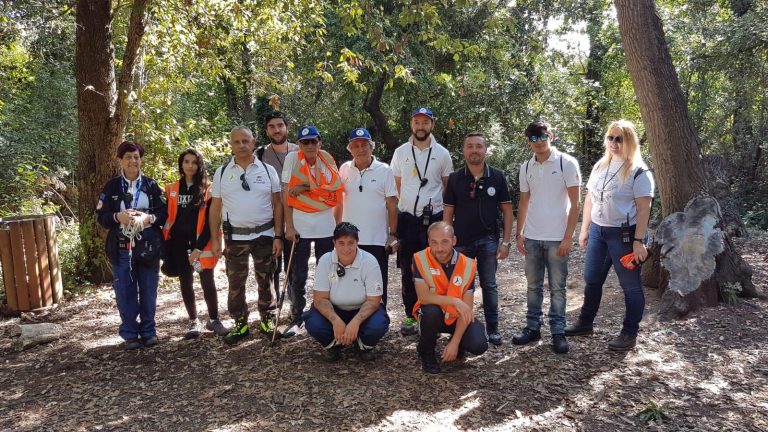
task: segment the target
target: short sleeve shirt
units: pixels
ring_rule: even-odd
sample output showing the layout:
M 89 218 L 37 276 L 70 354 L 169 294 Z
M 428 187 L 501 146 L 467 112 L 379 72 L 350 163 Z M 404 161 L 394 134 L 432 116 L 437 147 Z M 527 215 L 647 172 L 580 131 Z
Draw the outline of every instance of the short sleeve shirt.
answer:
M 333 209 L 329 209 L 312 213 L 293 208 L 293 221 L 294 227 L 301 237 L 306 238 L 323 238 L 332 237 L 336 225 L 333 213 Z M 282 176 L 282 182 L 287 186 L 290 180 L 293 171 L 298 164 L 298 152 L 289 152 L 285 158 Z M 315 170 L 319 168 L 327 181 L 331 181 L 332 173 L 323 165 L 319 162 L 315 166 L 310 168 L 312 175 L 317 175 Z
M 499 204 L 504 203 L 512 203 L 506 179 L 502 171 L 485 164 L 484 174 L 477 180 L 466 166 L 454 172 L 449 176 L 447 188 L 444 195 L 445 206 L 454 206 L 454 228 L 457 239 L 457 246 L 463 246 L 485 237 L 491 236 L 498 240 L 499 230 Z
M 519 177 L 520 192 L 530 192 L 530 198 L 524 227 L 523 236 L 529 239 L 545 241 L 562 241 L 566 230 L 568 214 L 571 206 L 567 190 L 571 187 L 581 186 L 581 176 L 578 161 L 570 155 L 560 152 L 553 147 L 549 158 L 541 164 L 534 157 L 520 165 Z
M 450 154 L 446 148 L 441 145 L 430 135 L 431 145 L 422 151 L 412 144 L 412 138 L 395 150 L 391 163 L 394 177 L 400 177 L 400 191 L 398 207 L 400 211 L 410 213 L 420 217 L 424 206 L 431 202 L 434 214 L 443 210 L 443 196 L 442 177 L 448 177 L 453 170 Z M 420 188 L 421 178 L 427 178 L 427 183 Z
M 629 221 L 629 225 L 635 225 L 637 221 L 637 210 L 634 198 L 654 196 L 654 180 L 648 169 L 644 167 L 636 167 L 632 169 L 627 179 L 622 179 L 620 172 L 623 162 L 613 162 L 607 167 L 600 168 L 597 163 L 593 168 L 587 183 L 587 188 L 592 201 L 591 220 L 598 225 L 610 227 L 620 227 L 622 223 Z M 638 169 L 644 169 L 641 173 L 637 175 Z
M 339 174 L 344 185 L 343 215 L 342 220 L 353 224 L 359 228 L 359 244 L 385 246 L 388 235 L 388 215 L 386 205 L 386 199 L 397 195 L 394 179 L 391 168 L 386 164 L 373 159 L 372 165 L 361 171 L 354 165 L 354 161 L 345 162 L 339 169 Z
M 229 222 L 233 227 L 246 228 L 252 228 L 266 223 L 273 219 L 272 193 L 280 193 L 281 187 L 278 174 L 273 167 L 260 161 L 254 155 L 254 160 L 245 170 L 232 159 L 228 164 L 217 169 L 213 177 L 211 196 L 222 199 L 222 219 Z M 245 235 L 233 235 L 233 240 L 250 240 L 262 236 L 274 236 L 274 227 L 261 232 Z M 251 190 L 245 190 L 242 186 L 244 180 L 249 184 Z
M 277 171 L 280 176 L 283 170 L 285 158 L 286 158 L 287 154 L 293 152 L 298 151 L 298 145 L 293 143 L 287 143 L 288 153 L 282 153 L 277 152 L 273 149 L 271 145 L 266 146 L 262 155 L 262 160 L 273 167 Z
M 330 292 L 330 300 L 332 304 L 342 310 L 351 311 L 359 309 L 368 297 L 382 296 L 383 292 L 382 276 L 379 265 L 374 256 L 363 250 L 358 248 L 356 257 L 352 264 L 344 267 L 345 271 L 344 276 L 339 277 L 337 271 L 339 264 L 335 249 L 327 253 L 319 259 L 315 276 L 314 291 Z

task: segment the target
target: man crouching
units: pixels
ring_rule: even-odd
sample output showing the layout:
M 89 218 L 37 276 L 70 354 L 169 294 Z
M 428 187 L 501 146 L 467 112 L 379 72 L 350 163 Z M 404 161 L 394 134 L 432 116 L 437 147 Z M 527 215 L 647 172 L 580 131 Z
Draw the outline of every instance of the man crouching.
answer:
M 484 353 L 488 346 L 483 324 L 475 320 L 473 314 L 474 280 L 476 272 L 476 262 L 455 250 L 456 239 L 452 226 L 444 222 L 435 222 L 428 229 L 428 247 L 414 255 L 413 266 L 414 281 L 418 300 L 414 308 L 414 316 L 418 318 L 420 337 L 417 349 L 425 372 L 434 374 L 440 372 L 440 366 L 437 361 L 435 353 L 436 343 L 440 333 L 449 333 L 453 335 L 442 353 L 442 363 L 453 362 L 466 351 L 477 356 Z

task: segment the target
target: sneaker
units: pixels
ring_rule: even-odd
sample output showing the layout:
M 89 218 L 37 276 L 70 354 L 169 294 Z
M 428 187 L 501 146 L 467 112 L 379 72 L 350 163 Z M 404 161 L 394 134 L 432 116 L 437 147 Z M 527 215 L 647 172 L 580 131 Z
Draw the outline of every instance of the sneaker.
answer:
M 125 340 L 122 347 L 126 350 L 133 350 L 141 348 L 143 346 L 141 342 L 138 338 L 135 338 L 131 339 Z
M 281 335 L 281 336 L 285 338 L 292 337 L 298 335 L 302 330 L 304 324 L 302 318 L 297 318 L 292 321 Z
M 540 330 L 533 330 L 527 327 L 522 329 L 522 331 L 513 337 L 513 344 L 518 345 L 524 345 L 530 342 L 537 341 L 541 339 L 541 335 Z
M 189 324 L 188 329 L 184 337 L 186 339 L 191 339 L 199 337 L 202 330 L 202 323 L 196 318 L 192 320 L 191 319 Z
M 567 341 L 566 336 L 562 334 L 556 334 L 552 336 L 552 348 L 555 353 L 563 354 L 569 352 L 569 345 Z
M 372 361 L 376 358 L 375 354 L 374 347 L 369 347 L 363 344 L 360 338 L 358 338 L 354 346 L 360 360 L 363 361 Z
M 343 345 L 335 345 L 330 348 L 326 348 L 325 355 L 326 360 L 330 362 L 334 362 L 339 361 L 342 357 L 342 353 Z
M 271 313 L 265 312 L 262 316 L 261 320 L 259 324 L 259 331 L 263 334 L 270 336 L 275 332 L 275 328 L 274 319 Z
M 405 336 L 415 335 L 418 332 L 417 327 L 418 324 L 415 318 L 410 317 L 406 317 L 403 322 L 400 330 L 402 335 Z
M 227 344 L 234 345 L 249 334 L 249 328 L 247 319 L 243 318 L 236 321 L 235 325 L 230 331 L 224 338 L 224 340 Z
M 622 352 L 630 350 L 636 346 L 636 337 L 631 336 L 624 334 L 620 334 L 619 336 L 612 340 L 608 344 L 608 349 L 612 351 Z
M 589 324 L 583 322 L 580 320 L 573 324 L 569 325 L 565 327 L 564 331 L 566 336 L 576 336 L 591 335 L 593 332 L 593 327 L 591 323 Z
M 144 346 L 148 348 L 152 347 L 158 344 L 158 340 L 157 336 L 151 336 L 150 338 L 143 340 L 142 341 Z
M 218 336 L 222 337 L 227 335 L 230 331 L 217 319 L 213 320 L 209 319 L 206 324 L 205 328 L 210 331 L 212 331 Z
M 421 357 L 422 363 L 422 368 L 424 372 L 431 374 L 438 374 L 442 371 L 434 353 L 426 354 Z
M 488 334 L 488 342 L 496 346 L 500 346 L 501 345 L 503 341 L 497 326 L 489 326 L 487 330 Z

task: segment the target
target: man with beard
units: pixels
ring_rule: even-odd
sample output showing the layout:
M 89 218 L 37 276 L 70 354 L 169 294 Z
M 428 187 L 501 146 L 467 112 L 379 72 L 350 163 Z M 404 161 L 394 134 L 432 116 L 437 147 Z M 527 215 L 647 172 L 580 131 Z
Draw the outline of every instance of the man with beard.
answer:
M 442 221 L 443 203 L 443 192 L 447 184 L 449 174 L 453 171 L 450 154 L 446 148 L 439 144 L 431 133 L 434 127 L 434 119 L 432 111 L 425 106 L 413 110 L 411 121 L 412 134 L 408 141 L 395 150 L 391 164 L 399 197 L 398 234 L 401 242 L 399 260 L 399 266 L 401 270 L 402 294 L 406 317 L 401 326 L 401 333 L 407 336 L 417 333 L 416 322 L 413 316 L 413 308 L 417 300 L 412 271 L 413 254 L 424 249 L 427 245 L 427 229 L 432 222 Z
M 479 133 L 471 133 L 464 138 L 463 149 L 466 166 L 450 174 L 444 196 L 445 204 L 443 220 L 454 226 L 457 239 L 456 249 L 461 253 L 471 258 L 476 258 L 478 274 L 482 290 L 483 304 L 488 341 L 495 345 L 501 345 L 502 339 L 498 329 L 498 293 L 496 281 L 497 262 L 508 257 L 512 244 L 510 240 L 514 221 L 512 204 L 506 180 L 503 172 L 484 163 L 487 150 L 485 137 Z M 503 227 L 502 242 L 499 243 L 499 228 L 498 217 L 500 209 L 503 215 Z

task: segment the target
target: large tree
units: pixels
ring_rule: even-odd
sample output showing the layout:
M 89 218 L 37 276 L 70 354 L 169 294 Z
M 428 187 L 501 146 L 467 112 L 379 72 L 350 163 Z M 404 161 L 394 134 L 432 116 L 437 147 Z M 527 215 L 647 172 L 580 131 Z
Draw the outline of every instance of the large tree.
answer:
M 80 234 L 84 255 L 90 260 L 89 279 L 94 282 L 102 282 L 111 279 L 111 273 L 103 254 L 103 231 L 98 227 L 94 213 L 100 190 L 104 183 L 116 174 L 115 151 L 122 138 L 128 115 L 128 99 L 132 89 L 134 69 L 146 26 L 146 8 L 150 0 L 135 0 L 131 6 L 125 47 L 119 75 L 116 79 L 115 52 L 112 29 L 115 12 L 111 0 L 79 0 L 76 5 L 76 39 L 75 70 L 77 89 L 77 107 L 79 131 L 79 162 L 77 171 L 78 209 L 80 224 Z
M 627 64 L 650 144 L 650 152 L 653 160 L 656 181 L 659 189 L 663 216 L 682 211 L 693 198 L 709 195 L 709 186 L 703 167 L 698 136 L 690 120 L 686 102 L 667 46 L 661 21 L 656 12 L 654 0 L 615 0 L 618 21 Z M 751 270 L 735 250 L 729 237 L 725 235 L 723 239 L 724 250 L 717 256 L 714 274 L 702 283 L 692 292 L 683 296 L 671 290 L 665 291 L 661 314 L 667 317 L 681 316 L 702 306 L 710 306 L 716 303 L 724 287 L 737 284 L 744 295 L 755 296 L 756 291 L 751 279 Z M 661 271 L 657 262 L 643 274 L 653 271 Z M 666 278 L 662 278 L 660 286 L 664 288 Z

